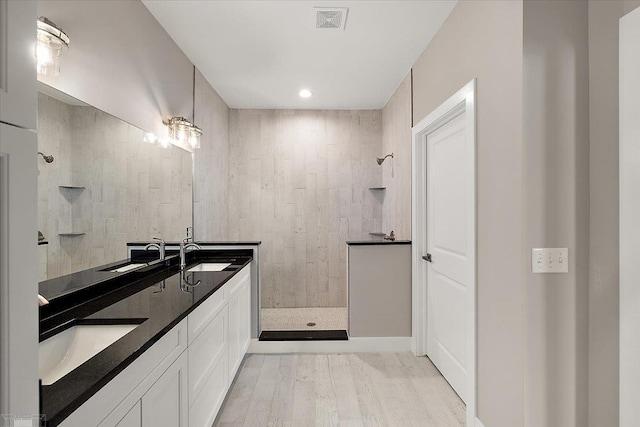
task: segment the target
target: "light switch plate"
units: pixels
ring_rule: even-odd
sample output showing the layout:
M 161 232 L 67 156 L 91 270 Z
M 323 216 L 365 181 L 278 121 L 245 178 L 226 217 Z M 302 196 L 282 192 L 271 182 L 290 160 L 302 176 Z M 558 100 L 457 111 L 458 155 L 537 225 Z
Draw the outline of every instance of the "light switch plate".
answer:
M 568 248 L 532 248 L 532 273 L 568 273 Z

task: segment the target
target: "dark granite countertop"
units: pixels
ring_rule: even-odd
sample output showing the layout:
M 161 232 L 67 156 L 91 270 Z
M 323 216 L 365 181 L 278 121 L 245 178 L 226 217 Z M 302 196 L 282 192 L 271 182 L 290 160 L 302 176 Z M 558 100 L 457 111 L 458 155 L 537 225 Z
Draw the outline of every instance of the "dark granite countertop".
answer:
M 212 294 L 252 260 L 252 250 L 203 250 L 188 253 L 188 268 L 201 262 L 211 261 L 232 263 L 225 270 L 218 272 L 205 272 L 189 273 L 188 278 L 190 282 L 201 280 L 201 284 L 187 292 L 181 287 L 181 272 L 176 257 L 171 258 L 169 266 L 158 265 L 141 279 L 140 273 L 130 274 L 129 282 L 108 290 L 100 286 L 94 286 L 94 296 L 85 292 L 81 301 L 65 300 L 67 306 L 58 305 L 57 311 L 44 316 L 41 310 L 40 329 L 40 342 L 76 324 L 140 324 L 135 329 L 53 384 L 42 387 L 42 410 L 46 417 L 48 427 L 56 426 L 60 423 L 183 319 L 202 302 Z
M 231 246 L 248 246 L 261 245 L 261 241 L 196 241 L 197 244 L 202 245 L 208 245 Z M 157 241 L 140 241 L 136 242 L 128 242 L 126 246 L 139 246 L 146 245 L 150 243 L 157 243 Z M 179 245 L 179 241 L 167 241 L 165 245 L 177 246 Z
M 346 244 L 349 245 L 394 245 L 411 244 L 411 240 L 397 240 L 393 241 L 385 240 L 368 240 L 364 241 L 347 241 Z

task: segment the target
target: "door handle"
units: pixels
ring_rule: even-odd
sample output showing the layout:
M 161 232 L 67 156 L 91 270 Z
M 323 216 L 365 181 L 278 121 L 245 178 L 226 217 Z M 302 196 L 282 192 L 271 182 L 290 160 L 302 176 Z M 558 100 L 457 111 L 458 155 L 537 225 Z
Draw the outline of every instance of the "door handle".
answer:
M 432 255 L 429 253 L 428 252 L 426 256 L 422 256 L 423 260 L 427 261 L 428 262 L 432 262 Z

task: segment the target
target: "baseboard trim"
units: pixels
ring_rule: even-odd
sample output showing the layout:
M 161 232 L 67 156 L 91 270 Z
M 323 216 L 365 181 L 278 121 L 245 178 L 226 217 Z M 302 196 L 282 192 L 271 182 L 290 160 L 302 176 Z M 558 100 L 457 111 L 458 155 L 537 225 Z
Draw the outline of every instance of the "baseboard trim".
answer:
M 342 353 L 365 352 L 406 352 L 411 351 L 411 337 L 350 337 L 348 341 L 260 341 L 257 339 L 252 339 L 249 345 L 248 353 Z
M 475 420 L 475 427 L 484 427 L 484 426 L 480 420 L 476 417 Z

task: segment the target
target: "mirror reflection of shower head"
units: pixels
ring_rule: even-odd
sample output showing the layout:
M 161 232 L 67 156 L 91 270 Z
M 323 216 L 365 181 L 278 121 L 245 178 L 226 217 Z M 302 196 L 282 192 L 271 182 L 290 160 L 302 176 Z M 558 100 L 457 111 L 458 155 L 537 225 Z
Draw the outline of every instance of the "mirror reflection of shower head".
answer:
M 392 153 L 387 155 L 382 158 L 377 158 L 377 161 L 378 165 L 382 165 L 382 164 L 388 156 L 389 157 L 393 158 L 394 156 L 394 154 Z
M 41 152 L 38 152 L 39 155 L 41 155 L 46 163 L 51 163 L 54 161 L 54 157 L 51 155 L 46 155 Z

